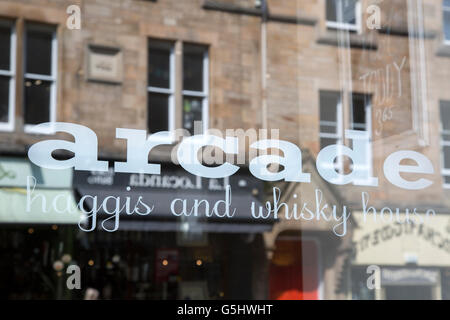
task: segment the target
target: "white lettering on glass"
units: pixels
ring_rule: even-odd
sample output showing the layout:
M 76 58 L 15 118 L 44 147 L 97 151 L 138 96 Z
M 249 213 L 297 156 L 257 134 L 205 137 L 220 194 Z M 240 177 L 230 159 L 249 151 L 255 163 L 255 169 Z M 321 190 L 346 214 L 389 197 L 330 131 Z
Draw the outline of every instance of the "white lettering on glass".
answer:
M 98 160 L 98 143 L 96 133 L 85 126 L 68 123 L 57 122 L 52 124 L 58 132 L 69 133 L 75 138 L 74 142 L 54 139 L 39 142 L 31 146 L 28 152 L 29 160 L 42 168 L 55 169 L 69 169 L 108 172 L 108 162 Z M 372 146 L 368 132 L 346 129 L 346 137 L 353 141 L 353 149 L 343 145 L 331 145 L 326 147 L 319 152 L 316 163 L 319 174 L 330 183 L 338 185 L 344 185 L 352 183 L 359 186 L 378 186 L 378 178 L 372 176 L 372 161 L 371 152 Z M 262 140 L 254 142 L 251 147 L 264 151 L 275 149 L 284 153 L 283 157 L 276 155 L 262 155 L 250 161 L 250 171 L 257 178 L 267 181 L 277 181 L 282 180 L 296 182 L 310 182 L 310 174 L 302 172 L 302 154 L 300 149 L 290 142 L 277 140 Z M 199 177 L 210 178 L 226 178 L 236 173 L 240 168 L 226 161 L 221 165 L 213 167 L 205 166 L 199 159 L 203 148 L 211 146 L 221 149 L 226 154 L 231 154 L 235 155 L 239 153 L 239 139 L 235 137 L 228 137 L 224 138 L 211 135 L 197 135 L 190 137 L 184 138 L 178 146 L 177 155 L 179 164 L 187 171 Z M 160 132 L 153 134 L 147 138 L 145 131 L 128 129 L 117 129 L 117 138 L 128 140 L 127 153 L 127 162 L 115 162 L 115 171 L 119 172 L 160 175 L 160 164 L 148 164 L 148 155 L 151 150 L 158 145 L 174 143 L 173 135 L 167 132 Z M 408 181 L 400 176 L 400 172 L 407 173 L 434 174 L 434 170 L 431 161 L 420 153 L 413 151 L 399 151 L 389 156 L 384 163 L 384 172 L 387 179 L 395 186 L 409 190 L 420 190 L 430 186 L 433 181 L 423 178 L 414 181 Z M 352 171 L 348 174 L 336 171 L 335 158 L 347 156 L 353 163 Z M 52 153 L 60 149 L 69 151 L 73 153 L 73 157 L 66 160 L 58 160 L 52 157 Z M 268 164 L 282 165 L 284 169 L 278 172 L 272 172 L 267 169 Z M 416 166 L 399 165 L 403 159 L 410 159 L 416 161 Z M 46 123 L 34 127 L 38 130 L 50 124 Z M 168 134 L 172 139 L 167 139 Z

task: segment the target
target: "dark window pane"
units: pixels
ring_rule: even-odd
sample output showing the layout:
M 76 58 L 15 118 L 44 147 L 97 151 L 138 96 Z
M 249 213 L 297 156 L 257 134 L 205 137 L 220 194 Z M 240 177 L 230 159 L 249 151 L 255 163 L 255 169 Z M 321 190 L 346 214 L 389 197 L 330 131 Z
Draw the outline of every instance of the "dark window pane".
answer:
M 187 47 L 183 56 L 183 89 L 193 91 L 203 91 L 203 60 L 204 54 L 202 51 L 196 52 L 189 52 Z
M 444 11 L 444 26 L 445 38 L 446 40 L 450 40 L 450 11 Z
M 343 22 L 346 23 L 352 24 L 356 24 L 356 2 L 359 0 L 339 0 L 341 1 Z
M 327 0 L 327 4 L 326 11 L 327 21 L 340 22 L 350 24 L 356 24 L 355 8 L 357 0 Z
M 322 149 L 330 145 L 338 144 L 337 143 L 337 139 L 327 138 L 321 138 L 320 141 L 321 149 Z
M 441 121 L 443 130 L 450 130 L 450 101 L 441 101 L 440 105 Z
M 161 131 L 168 131 L 169 107 L 169 98 L 167 95 L 154 93 L 150 93 L 148 99 L 148 128 L 150 133 L 155 133 Z
M 192 134 L 194 134 L 194 121 L 202 121 L 202 99 L 194 97 L 184 97 L 183 102 L 183 127 L 188 130 Z
M 337 128 L 336 126 L 322 125 L 320 127 L 320 132 L 323 133 L 330 133 L 334 134 L 337 133 Z
M 10 70 L 10 58 L 11 42 L 10 44 L 11 36 L 11 32 L 10 28 L 0 26 L 0 69 L 5 70 Z
M 10 78 L 8 77 L 0 77 L 0 122 L 8 122 L 9 108 L 9 90 Z
M 444 159 L 444 166 L 446 169 L 450 169 L 450 147 L 445 146 L 443 147 Z
M 51 75 L 52 57 L 52 33 L 43 31 L 32 30 L 28 30 L 26 38 L 26 72 L 29 73 L 45 75 Z
M 336 1 L 338 0 L 327 0 L 326 5 L 326 15 L 327 21 L 337 21 L 337 10 Z
M 340 93 L 336 92 L 321 92 L 320 95 L 320 121 L 327 121 L 336 123 L 337 121 L 337 106 L 340 100 Z
M 444 177 L 445 183 L 446 184 L 450 184 L 450 176 L 446 176 Z
M 50 121 L 50 102 L 51 86 L 51 82 L 38 80 L 34 80 L 26 79 L 25 82 L 25 124 L 38 124 Z
M 366 105 L 369 104 L 369 100 L 368 102 L 369 97 L 367 95 L 357 94 L 353 94 L 352 97 L 353 110 L 352 115 L 353 122 L 352 125 L 352 129 L 359 130 L 365 130 L 366 128 Z
M 149 48 L 149 57 L 148 72 L 149 82 L 149 86 L 157 87 L 166 89 L 170 88 L 170 50 L 161 48 Z
M 442 134 L 442 140 L 446 141 L 450 141 L 450 134 Z

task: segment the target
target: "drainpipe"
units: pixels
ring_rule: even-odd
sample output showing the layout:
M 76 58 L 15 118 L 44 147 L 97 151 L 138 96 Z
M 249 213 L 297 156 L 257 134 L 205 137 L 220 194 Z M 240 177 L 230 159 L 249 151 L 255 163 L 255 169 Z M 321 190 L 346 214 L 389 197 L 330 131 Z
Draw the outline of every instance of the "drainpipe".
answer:
M 262 97 L 261 101 L 262 107 L 262 129 L 268 129 L 267 101 L 267 27 L 268 13 L 267 0 L 261 0 L 261 10 L 262 14 L 261 25 L 261 77 L 262 93 L 261 91 Z

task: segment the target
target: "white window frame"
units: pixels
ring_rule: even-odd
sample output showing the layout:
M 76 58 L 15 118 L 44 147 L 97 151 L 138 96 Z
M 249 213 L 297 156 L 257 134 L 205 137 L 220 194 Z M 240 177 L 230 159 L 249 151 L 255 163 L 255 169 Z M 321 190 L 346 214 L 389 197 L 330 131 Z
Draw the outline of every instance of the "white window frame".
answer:
M 343 92 L 325 90 L 320 92 L 322 92 L 326 94 L 330 93 L 339 95 L 339 99 L 336 106 L 337 118 L 337 123 L 326 121 L 319 120 L 319 128 L 323 125 L 336 127 L 336 133 L 331 133 L 319 132 L 319 139 L 325 138 L 332 139 L 336 139 L 336 144 L 339 146 L 344 146 L 344 137 L 345 135 L 344 130 L 343 97 Z M 364 132 L 368 132 L 370 142 L 372 139 L 372 109 L 371 98 L 365 106 L 365 128 Z M 352 92 L 349 96 L 349 100 L 351 104 L 350 109 L 350 129 L 355 130 L 354 126 L 353 115 L 353 95 L 360 93 Z M 344 174 L 344 163 L 339 156 L 336 163 L 332 165 L 339 173 Z M 372 160 L 372 152 L 371 145 L 369 143 L 368 150 L 366 150 L 368 158 Z M 368 161 L 369 167 L 368 169 L 371 177 L 373 173 L 372 161 Z M 351 164 L 349 169 L 353 170 L 353 164 Z
M 175 84 L 176 80 L 175 67 L 175 43 L 168 43 L 168 46 L 170 46 L 169 67 L 169 88 L 164 88 L 149 86 L 147 88 L 148 93 L 156 93 L 168 95 L 168 130 L 170 133 L 174 132 L 175 128 Z M 167 142 L 171 141 L 171 134 L 169 134 L 166 136 L 160 137 L 162 142 Z M 147 127 L 148 125 L 148 118 L 147 120 Z M 147 112 L 147 118 L 149 113 Z M 151 128 L 147 128 L 148 131 Z M 150 50 L 150 48 L 147 49 Z M 149 106 L 146 107 L 149 108 Z
M 203 128 L 202 126 L 203 133 L 206 133 L 209 127 L 208 118 L 209 120 L 209 55 L 208 50 L 206 47 L 203 53 L 203 91 L 194 91 L 186 90 L 182 89 L 182 98 L 184 102 L 184 96 L 188 96 L 202 98 L 202 122 Z
M 450 147 L 450 141 L 446 141 L 442 138 L 444 134 L 450 134 L 450 130 L 444 131 L 442 129 L 441 133 L 442 132 L 440 139 L 441 151 L 441 164 L 442 162 L 441 171 L 441 175 L 443 176 L 444 180 L 444 181 L 443 185 L 445 189 L 450 189 L 450 184 L 445 182 L 445 177 L 450 177 L 450 168 L 445 168 L 445 158 L 444 147 Z
M 339 99 L 336 106 L 336 113 L 337 117 L 336 122 L 330 121 L 323 121 L 319 119 L 319 142 L 322 138 L 329 139 L 335 139 L 337 145 L 342 146 L 344 142 L 343 136 L 344 138 L 343 121 L 343 112 L 342 93 L 337 91 L 331 91 L 325 90 L 320 93 L 329 94 L 339 94 Z M 338 157 L 337 162 L 330 165 L 340 173 L 344 173 L 344 165 L 342 161 L 342 158 Z M 322 125 L 331 126 L 336 126 L 336 133 L 331 133 L 321 132 L 320 128 Z M 322 105 L 319 106 L 322 108 Z
M 332 21 L 326 20 L 326 27 L 328 28 L 342 30 L 350 31 L 354 31 L 358 33 L 361 33 L 362 25 L 362 19 L 361 2 L 362 1 L 358 0 L 355 5 L 355 12 L 356 22 L 355 24 L 336 22 L 338 21 Z M 334 0 L 335 2 L 339 2 L 344 0 Z M 327 0 L 325 2 L 325 11 L 327 4 Z
M 58 43 L 56 31 L 56 26 L 27 23 L 24 29 L 24 53 L 23 57 L 24 73 L 24 86 L 27 79 L 34 80 L 38 80 L 51 82 L 49 110 L 49 125 L 38 129 L 36 125 L 28 124 L 24 124 L 24 130 L 26 133 L 39 134 L 54 134 L 55 132 L 56 113 L 57 93 L 58 55 Z M 51 75 L 44 75 L 29 73 L 27 71 L 26 61 L 27 51 L 27 44 L 26 42 L 28 29 L 48 32 L 52 34 L 51 51 L 52 55 L 51 60 Z M 24 105 L 24 113 L 25 111 L 25 103 Z
M 441 174 L 443 178 L 443 187 L 446 189 L 450 189 L 450 184 L 445 182 L 445 177 L 450 177 L 450 168 L 445 168 L 445 156 L 444 147 L 450 147 L 450 140 L 446 141 L 447 140 L 444 140 L 443 136 L 447 134 L 450 135 L 450 130 L 444 130 L 442 122 L 443 122 L 442 116 L 441 114 L 440 129 L 440 133 L 441 131 L 440 138 L 441 158 Z
M 16 72 L 16 31 L 15 26 L 13 21 L 7 21 L 1 20 L 0 23 L 3 26 L 9 27 L 11 32 L 10 39 L 10 66 L 9 70 L 0 70 L 0 75 L 5 76 L 10 78 L 9 85 L 9 93 L 8 118 L 8 122 L 0 122 L 0 131 L 10 132 L 14 130 L 15 114 L 15 100 Z
M 444 44 L 446 45 L 450 45 L 450 37 L 448 40 L 446 37 L 445 31 L 445 27 L 447 23 L 450 24 L 450 21 L 446 21 L 445 18 L 445 12 L 446 12 L 450 13 L 450 5 L 445 5 L 445 4 L 444 0 L 442 4 L 443 6 L 443 16 L 442 14 L 443 22 L 443 34 Z

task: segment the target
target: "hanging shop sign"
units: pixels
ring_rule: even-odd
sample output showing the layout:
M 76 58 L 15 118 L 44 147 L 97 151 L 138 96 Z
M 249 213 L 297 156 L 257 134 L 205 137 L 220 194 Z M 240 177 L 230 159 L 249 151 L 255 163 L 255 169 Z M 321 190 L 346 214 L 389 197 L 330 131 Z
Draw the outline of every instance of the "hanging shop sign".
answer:
M 412 222 L 408 223 L 406 211 L 394 216 L 392 221 L 386 216 L 376 216 L 371 213 L 357 212 L 352 215 L 358 227 L 354 229 L 354 264 L 359 265 L 387 265 L 391 266 L 402 265 L 406 263 L 411 263 L 420 266 L 448 266 L 450 263 L 450 235 L 447 229 L 449 218 L 447 214 L 437 214 L 428 218 L 424 217 L 422 223 Z
M 404 285 L 423 286 L 427 285 L 432 286 L 436 285 L 440 280 L 440 271 L 436 269 L 420 268 L 381 268 L 381 286 L 387 286 L 391 285 L 396 286 Z

